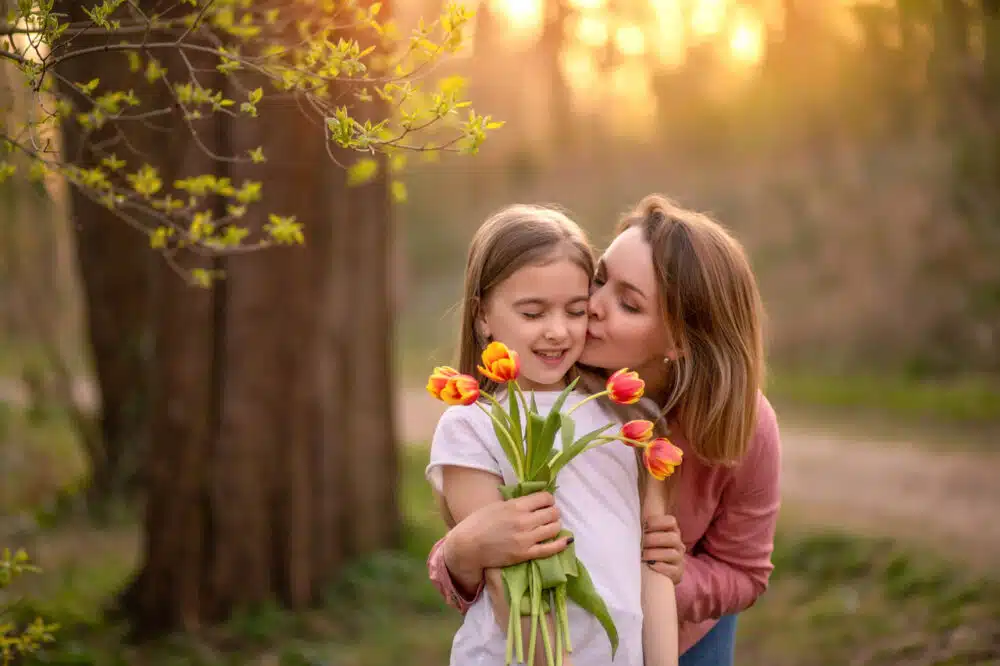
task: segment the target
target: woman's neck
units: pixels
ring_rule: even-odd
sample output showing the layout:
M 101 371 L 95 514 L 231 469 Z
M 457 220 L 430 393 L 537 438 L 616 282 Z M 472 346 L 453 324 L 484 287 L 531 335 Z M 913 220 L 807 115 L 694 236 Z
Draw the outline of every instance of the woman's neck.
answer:
M 669 394 L 669 373 L 666 364 L 660 361 L 652 361 L 640 367 L 635 369 L 645 384 L 644 396 L 652 400 L 658 405 L 663 406 L 667 401 Z

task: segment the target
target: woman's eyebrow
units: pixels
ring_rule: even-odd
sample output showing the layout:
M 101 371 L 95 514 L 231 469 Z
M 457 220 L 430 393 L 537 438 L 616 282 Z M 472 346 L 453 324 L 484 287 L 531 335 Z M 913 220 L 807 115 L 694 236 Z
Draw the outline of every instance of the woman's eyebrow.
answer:
M 627 281 L 623 280 L 619 280 L 619 282 L 624 289 L 630 290 L 636 293 L 640 296 L 645 299 L 646 297 L 643 291 L 637 286 Z

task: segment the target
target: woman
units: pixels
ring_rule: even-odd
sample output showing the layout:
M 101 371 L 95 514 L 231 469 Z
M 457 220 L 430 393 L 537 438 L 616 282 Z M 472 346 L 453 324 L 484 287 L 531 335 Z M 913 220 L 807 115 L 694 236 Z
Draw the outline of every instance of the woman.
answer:
M 663 423 L 686 456 L 672 487 L 676 518 L 664 515 L 647 519 L 642 558 L 655 569 L 675 579 L 680 630 L 681 666 L 732 665 L 735 639 L 735 614 L 752 605 L 766 588 L 772 567 L 770 560 L 779 505 L 780 444 L 775 414 L 760 390 L 764 372 L 761 304 L 756 282 L 742 248 L 721 226 L 704 216 L 677 207 L 656 195 L 645 198 L 622 222 L 619 233 L 601 259 L 592 288 L 588 339 L 580 362 L 601 373 L 627 366 L 638 371 L 646 383 L 646 395 L 662 406 Z M 434 547 L 428 561 L 431 578 L 451 604 L 462 610 L 480 593 L 485 570 L 551 554 L 565 548 L 564 540 L 547 543 L 562 527 L 551 496 L 542 494 L 488 506 L 468 516 Z

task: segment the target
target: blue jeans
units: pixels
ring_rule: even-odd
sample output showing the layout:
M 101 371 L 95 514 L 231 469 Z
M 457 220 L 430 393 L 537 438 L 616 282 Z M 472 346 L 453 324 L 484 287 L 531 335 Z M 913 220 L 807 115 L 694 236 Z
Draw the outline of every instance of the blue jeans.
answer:
M 722 617 L 710 631 L 703 638 L 680 657 L 678 666 L 733 666 L 734 660 L 736 629 L 736 615 L 727 615 Z

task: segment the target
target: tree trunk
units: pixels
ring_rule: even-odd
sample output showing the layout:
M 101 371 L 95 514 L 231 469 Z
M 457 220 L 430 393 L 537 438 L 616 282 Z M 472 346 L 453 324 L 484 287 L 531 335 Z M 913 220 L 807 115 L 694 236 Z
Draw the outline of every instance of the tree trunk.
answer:
M 547 79 L 549 86 L 549 111 L 551 120 L 549 130 L 557 150 L 567 149 L 573 141 L 573 118 L 571 92 L 561 65 L 561 56 L 565 49 L 567 40 L 568 22 L 575 12 L 565 0 L 545 0 L 542 32 L 538 41 L 538 50 L 544 70 L 543 76 Z
M 158 270 L 153 420 L 142 568 L 120 601 L 140 637 L 177 629 L 192 630 L 227 618 L 234 608 L 275 600 L 295 609 L 317 602 L 326 583 L 349 558 L 399 544 L 393 386 L 391 376 L 390 251 L 391 221 L 385 169 L 373 183 L 348 190 L 344 172 L 328 158 L 318 118 L 304 118 L 301 106 L 265 92 L 258 118 L 227 123 L 213 145 L 223 154 L 243 155 L 261 145 L 268 162 L 262 165 L 229 164 L 228 174 L 236 185 L 247 179 L 264 181 L 264 203 L 251 208 L 245 223 L 259 231 L 270 213 L 293 215 L 304 225 L 307 245 L 234 256 L 222 263 L 227 277 L 210 291 L 188 288 L 166 268 Z M 189 145 L 182 177 L 210 171 L 200 150 Z M 259 83 L 243 80 L 251 90 Z
M 83 289 L 86 328 L 99 390 L 101 439 L 89 452 L 91 469 L 90 498 L 92 507 L 100 507 L 115 494 L 137 488 L 136 478 L 148 435 L 149 392 L 146 371 L 149 359 L 149 295 L 152 264 L 158 258 L 150 251 L 148 238 L 76 188 L 70 187 L 70 222 Z M 108 140 L 119 130 L 128 140 L 104 150 L 128 161 L 128 170 L 135 171 L 144 161 L 162 169 L 160 146 L 168 134 L 151 123 L 112 123 L 89 137 L 71 117 L 62 127 L 65 160 L 86 168 L 98 166 L 103 155 L 92 149 L 95 142 Z M 60 66 L 60 74 L 72 82 L 86 82 L 96 77 L 100 79 L 99 91 L 136 89 L 142 104 L 137 110 L 148 111 L 169 106 L 169 97 L 160 88 L 145 85 L 141 77 L 129 71 L 123 53 L 98 52 L 69 60 Z M 86 4 L 74 0 L 59 3 L 58 11 L 66 12 L 69 21 L 84 21 Z M 74 35 L 73 50 L 103 44 L 106 37 Z M 134 147 L 143 154 L 133 154 L 128 146 Z M 73 101 L 85 104 L 78 96 Z

